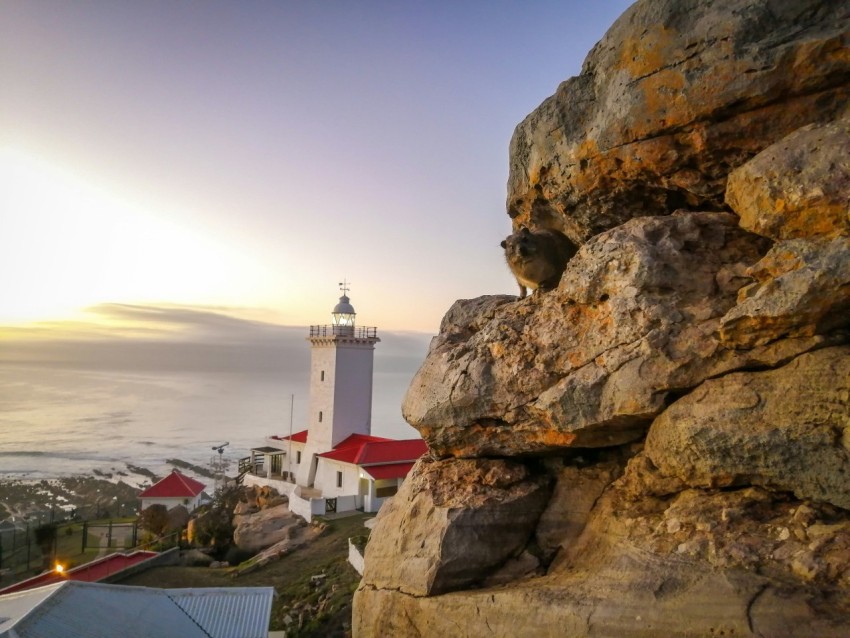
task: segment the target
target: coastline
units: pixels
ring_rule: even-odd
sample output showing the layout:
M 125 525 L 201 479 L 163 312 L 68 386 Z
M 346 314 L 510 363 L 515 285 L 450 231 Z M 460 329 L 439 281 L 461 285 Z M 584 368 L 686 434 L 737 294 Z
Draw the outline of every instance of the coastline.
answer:
M 137 515 L 139 506 L 138 494 L 144 489 L 164 477 L 172 467 L 199 480 L 206 485 L 209 495 L 214 491 L 214 483 L 208 470 L 179 459 L 168 459 L 165 468 L 158 468 L 156 472 L 148 468 L 127 464 L 126 469 L 114 468 L 106 470 L 96 468 L 87 473 L 55 478 L 29 478 L 25 476 L 10 476 L 0 479 L 0 522 L 7 521 L 14 523 L 33 523 L 37 524 L 68 519 L 116 518 Z

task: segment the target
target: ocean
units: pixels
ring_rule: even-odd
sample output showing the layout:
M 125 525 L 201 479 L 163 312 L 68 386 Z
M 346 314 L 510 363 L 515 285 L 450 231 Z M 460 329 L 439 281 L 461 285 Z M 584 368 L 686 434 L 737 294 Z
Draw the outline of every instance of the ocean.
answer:
M 214 342 L 151 344 L 125 340 L 93 343 L 58 343 L 0 344 L 0 475 L 0 479 L 46 479 L 98 473 L 134 476 L 127 466 L 142 466 L 160 475 L 170 470 L 165 459 L 177 458 L 207 468 L 217 454 L 212 447 L 228 442 L 223 458 L 231 463 L 230 475 L 235 474 L 238 459 L 247 455 L 252 446 L 262 446 L 266 436 L 305 429 L 308 399 L 309 348 L 302 331 L 278 333 L 279 340 L 222 344 Z M 396 438 L 413 438 L 419 434 L 402 420 L 400 404 L 406 390 L 427 349 L 429 335 L 385 332 L 376 348 L 373 393 L 372 434 Z M 293 419 L 289 414 L 294 394 Z

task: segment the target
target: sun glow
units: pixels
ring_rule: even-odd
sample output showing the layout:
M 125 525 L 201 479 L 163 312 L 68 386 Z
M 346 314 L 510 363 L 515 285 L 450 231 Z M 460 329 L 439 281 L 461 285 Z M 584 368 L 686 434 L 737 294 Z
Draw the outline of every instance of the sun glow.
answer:
M 267 276 L 255 261 L 210 236 L 207 232 L 176 221 L 178 216 L 169 211 L 142 205 L 137 198 L 124 196 L 26 153 L 0 148 L 0 322 L 17 323 L 37 320 L 79 317 L 79 309 L 102 302 L 173 301 L 183 303 L 222 303 L 249 299 L 253 291 L 259 290 Z

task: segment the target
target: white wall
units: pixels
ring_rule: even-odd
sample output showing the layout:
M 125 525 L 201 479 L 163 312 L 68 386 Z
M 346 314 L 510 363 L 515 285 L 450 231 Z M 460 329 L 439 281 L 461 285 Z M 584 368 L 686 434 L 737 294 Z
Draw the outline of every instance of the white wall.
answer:
M 348 561 L 362 577 L 365 568 L 364 557 L 349 538 L 349 548 Z
M 359 495 L 359 469 L 356 465 L 320 458 L 316 477 L 315 488 L 321 489 L 323 498 L 333 498 L 344 495 Z M 341 488 L 337 486 L 337 471 L 343 472 L 343 483 Z
M 301 465 L 296 471 L 296 481 L 304 486 L 316 485 L 310 475 L 312 458 L 317 454 L 327 452 L 353 433 L 370 434 L 371 422 L 374 340 L 337 337 L 311 337 L 311 362 L 308 425 L 309 434 Z
M 283 481 L 275 479 L 270 479 L 265 477 L 261 477 L 249 474 L 246 474 L 243 480 L 243 484 L 247 486 L 266 486 L 274 488 L 279 494 L 288 496 L 295 489 L 296 485 L 287 481 Z
M 334 387 L 337 376 L 337 343 L 326 339 L 316 339 L 312 341 L 311 354 L 310 389 L 308 420 L 308 426 L 309 430 L 308 443 L 311 447 L 315 447 L 319 453 L 330 450 L 332 446 L 331 430 L 333 421 L 334 399 Z M 319 412 L 322 412 L 322 422 L 319 421 Z M 321 379 L 324 371 L 324 380 Z
M 363 343 L 341 343 L 337 350 L 336 372 L 334 388 L 334 401 L 332 445 L 333 447 L 352 434 L 371 434 L 371 421 L 373 377 L 374 345 L 368 342 Z
M 288 507 L 289 511 L 303 518 L 309 523 L 314 516 L 325 514 L 325 500 L 322 498 L 304 498 L 300 496 L 298 487 L 290 494 Z

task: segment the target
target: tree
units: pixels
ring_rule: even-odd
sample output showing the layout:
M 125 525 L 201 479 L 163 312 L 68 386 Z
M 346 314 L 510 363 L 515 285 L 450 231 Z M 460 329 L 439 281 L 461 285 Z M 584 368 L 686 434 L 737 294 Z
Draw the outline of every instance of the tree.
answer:
M 46 523 L 41 525 L 34 530 L 34 535 L 36 543 L 41 548 L 43 569 L 50 569 L 56 541 L 57 531 L 56 525 L 52 523 Z
M 169 519 L 167 510 L 165 506 L 161 504 L 153 504 L 142 511 L 139 517 L 138 522 L 138 526 L 156 536 L 160 536 L 167 530 L 169 523 Z
M 245 495 L 245 488 L 235 483 L 231 483 L 221 488 L 215 492 L 211 505 L 198 515 L 194 523 L 194 540 L 198 545 L 225 548 L 232 544 L 233 533 L 234 529 L 232 523 L 233 511 L 239 501 Z

